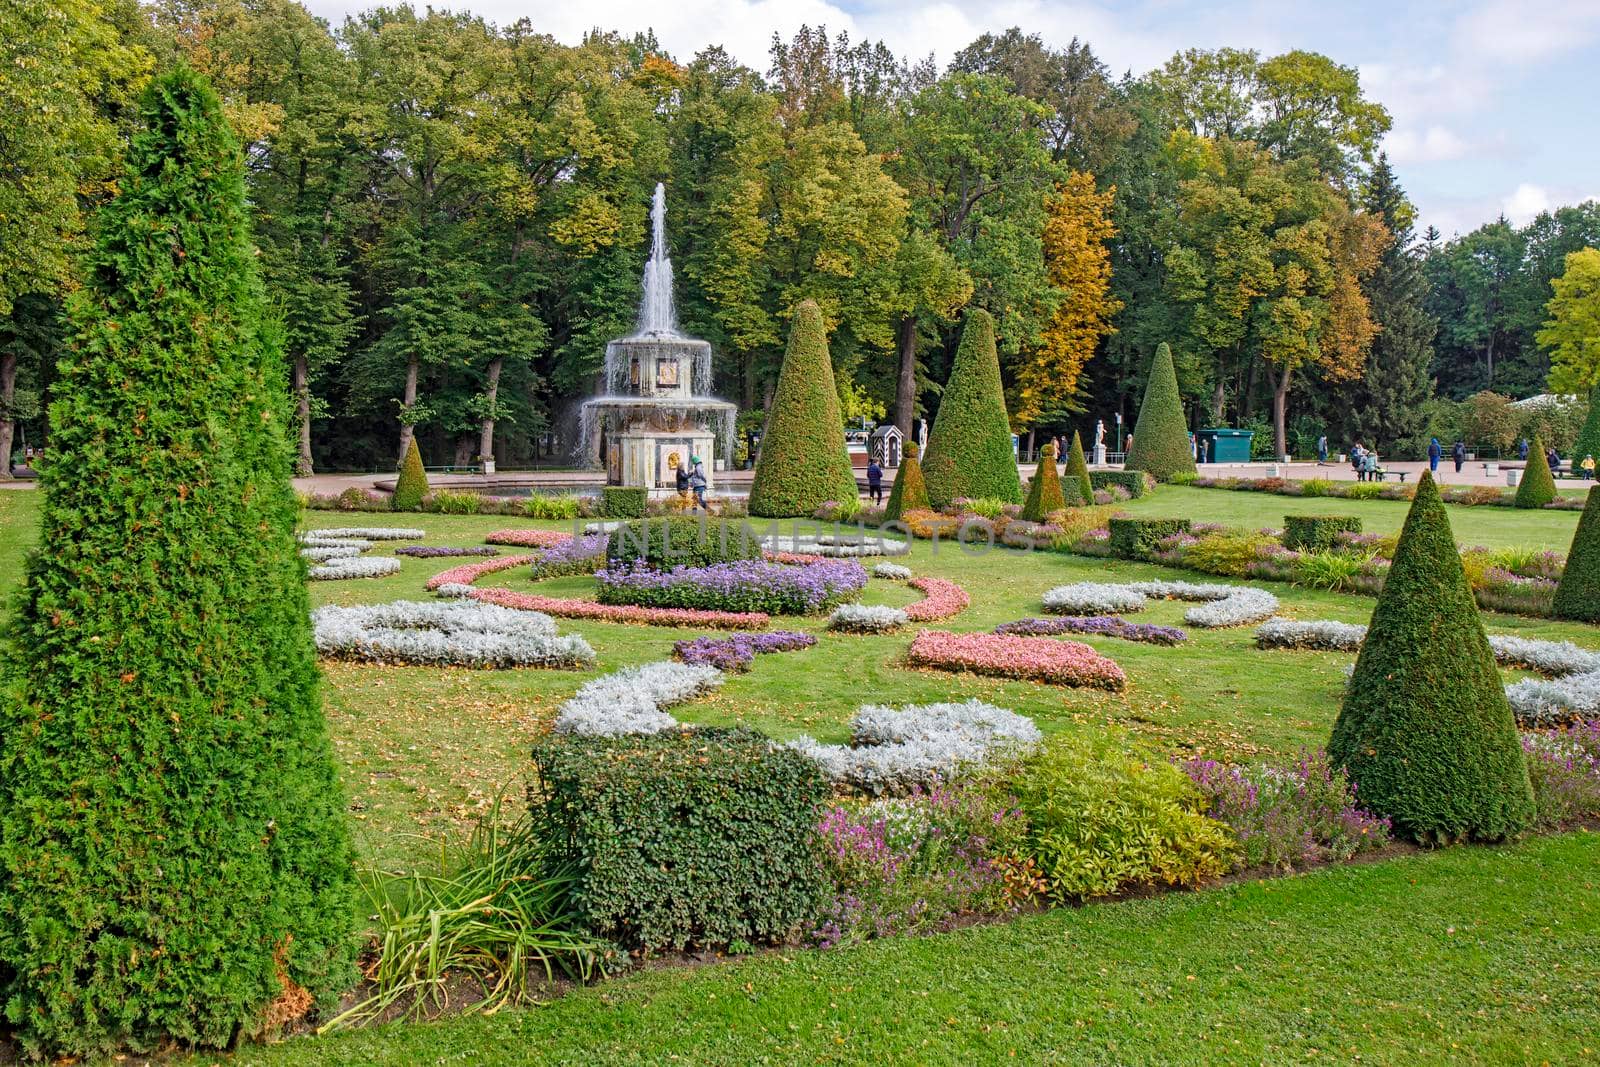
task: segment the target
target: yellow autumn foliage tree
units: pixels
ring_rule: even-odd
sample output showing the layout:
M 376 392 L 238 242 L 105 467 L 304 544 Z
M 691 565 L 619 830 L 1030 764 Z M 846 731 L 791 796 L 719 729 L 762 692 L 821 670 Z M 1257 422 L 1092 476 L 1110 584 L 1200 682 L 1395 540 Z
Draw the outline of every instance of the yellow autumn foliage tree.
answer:
M 1092 173 L 1074 171 L 1059 185 L 1048 206 L 1048 216 L 1043 235 L 1043 248 L 1049 285 L 1061 293 L 1060 302 L 1040 335 L 1039 345 L 1026 353 L 1017 369 L 1013 419 L 1017 427 L 1030 425 L 1047 411 L 1075 410 L 1081 373 L 1102 338 L 1115 330 L 1109 321 L 1124 305 L 1110 294 L 1111 265 L 1107 243 L 1117 233 L 1109 215 L 1116 188 L 1097 191 Z

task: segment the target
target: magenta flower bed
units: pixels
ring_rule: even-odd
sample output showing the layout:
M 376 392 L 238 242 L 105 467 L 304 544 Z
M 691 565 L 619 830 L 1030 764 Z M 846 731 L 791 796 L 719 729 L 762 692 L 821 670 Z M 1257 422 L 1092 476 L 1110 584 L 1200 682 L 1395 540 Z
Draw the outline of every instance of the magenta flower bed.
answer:
M 1126 676 L 1118 664 L 1083 643 L 1052 638 L 973 633 L 961 634 L 935 630 L 924 630 L 914 639 L 908 653 L 908 660 L 914 666 L 1046 682 L 1062 685 L 1101 688 L 1118 692 L 1126 686 Z
M 599 604 L 592 601 L 534 595 L 498 588 L 472 590 L 472 597 L 485 602 L 515 609 L 537 611 L 553 616 L 640 625 L 685 626 L 733 630 L 763 630 L 770 621 L 767 614 L 756 612 L 730 612 Z
M 394 554 L 398 556 L 408 556 L 418 558 L 434 558 L 470 556 L 475 557 L 489 557 L 498 555 L 500 550 L 487 546 L 449 547 L 442 546 L 409 545 L 395 549 Z
M 951 617 L 965 610 L 971 604 L 968 595 L 957 583 L 934 577 L 924 577 L 911 580 L 909 584 L 925 594 L 924 599 L 903 609 L 910 620 L 920 622 L 932 621 Z
M 572 540 L 572 534 L 560 531 L 529 529 L 509 529 L 492 532 L 484 537 L 485 542 L 491 544 L 541 548 L 553 548 Z
M 438 573 L 427 580 L 425 588 L 431 591 L 447 584 L 459 584 L 470 585 L 486 574 L 508 569 L 529 563 L 533 557 L 528 555 L 513 555 L 486 560 L 475 563 L 459 565 Z
M 1187 640 L 1187 633 L 1182 629 L 1151 624 L 1130 623 L 1120 616 L 1062 616 L 1047 618 L 1027 618 L 997 626 L 993 633 L 1026 636 L 1051 636 L 1070 633 L 1110 636 L 1132 641 L 1165 645 L 1175 645 Z
M 843 602 L 855 599 L 867 582 L 867 571 L 853 560 L 829 560 L 806 566 L 792 566 L 756 560 L 733 561 L 697 567 L 682 566 L 666 571 L 615 562 L 596 573 L 601 603 L 679 609 L 754 612 L 773 614 L 813 614 L 827 611 Z
M 774 631 L 760 634 L 741 634 L 724 638 L 703 637 L 675 642 L 674 654 L 677 659 L 689 665 L 709 665 L 728 672 L 742 672 L 748 669 L 755 655 L 796 650 L 810 647 L 816 643 L 816 636 L 798 631 Z

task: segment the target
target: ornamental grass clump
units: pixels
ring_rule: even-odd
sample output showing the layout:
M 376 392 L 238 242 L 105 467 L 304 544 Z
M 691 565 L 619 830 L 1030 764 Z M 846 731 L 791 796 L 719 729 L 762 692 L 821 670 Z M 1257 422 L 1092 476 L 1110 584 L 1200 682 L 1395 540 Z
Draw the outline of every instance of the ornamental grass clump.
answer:
M 69 314 L 76 338 L 52 387 L 50 461 L 41 472 L 40 550 L 30 557 L 0 663 L 0 989 L 9 1035 L 28 1058 L 96 1059 L 109 1051 L 226 1046 L 297 1016 L 353 984 L 355 897 L 344 800 L 320 702 L 303 562 L 297 557 L 282 336 L 266 309 L 250 235 L 241 152 L 216 95 L 201 76 L 181 64 L 145 90 L 117 196 L 102 209 Z
M 1539 435 L 1535 434 L 1531 443 L 1525 467 L 1514 498 L 1514 506 L 1523 509 L 1541 508 L 1555 500 L 1558 495 L 1552 473 L 1545 455 L 1544 445 Z
M 749 515 L 763 517 L 810 516 L 824 502 L 859 498 L 858 487 L 844 441 L 843 424 L 822 313 L 815 301 L 807 299 L 795 307 L 787 345 L 758 458 L 748 500 Z
M 1335 764 L 1348 771 L 1368 809 L 1391 820 L 1396 833 L 1418 841 L 1501 840 L 1518 834 L 1532 823 L 1533 801 L 1516 726 L 1434 480 L 1424 471 L 1328 746 Z
M 1186 426 L 1170 346 L 1163 341 L 1157 348 L 1151 362 L 1144 395 L 1133 432 L 1133 442 L 1124 464 L 1124 470 L 1146 472 L 1160 481 L 1170 481 L 1175 475 L 1196 473 L 1197 469 Z
M 1553 611 L 1557 617 L 1588 622 L 1600 622 L 1600 487 L 1591 488 L 1568 553 L 1565 567 L 1553 599 Z
M 986 310 L 975 308 L 968 311 L 959 346 L 929 436 L 922 469 L 932 507 L 943 508 L 958 498 L 995 498 L 1008 503 L 1022 503 L 1022 493 L 995 345 L 993 319 Z
M 1204 796 L 1207 816 L 1229 827 L 1239 847 L 1232 869 L 1269 869 L 1285 871 L 1320 863 L 1346 860 L 1362 851 L 1382 847 L 1389 839 L 1389 823 L 1361 809 L 1346 774 L 1332 765 L 1325 752 L 1304 750 L 1291 765 L 1228 766 L 1208 759 L 1192 759 L 1178 764 Z

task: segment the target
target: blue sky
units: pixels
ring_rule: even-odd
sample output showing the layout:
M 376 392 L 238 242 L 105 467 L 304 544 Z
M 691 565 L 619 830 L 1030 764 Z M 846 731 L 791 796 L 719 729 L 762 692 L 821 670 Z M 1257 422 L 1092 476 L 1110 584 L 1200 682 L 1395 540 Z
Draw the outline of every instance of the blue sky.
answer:
M 1360 69 L 1365 90 L 1390 110 L 1395 124 L 1385 146 L 1421 216 L 1419 228 L 1432 223 L 1447 235 L 1467 231 L 1502 214 L 1521 224 L 1543 209 L 1600 196 L 1600 0 L 1466 0 L 1401 0 L 1306 4 L 1245 0 L 1060 3 L 1037 0 L 631 0 L 468 0 L 459 4 L 437 0 L 436 6 L 460 6 L 501 24 L 523 17 L 560 40 L 575 41 L 593 26 L 627 32 L 652 28 L 673 55 L 686 60 L 706 44 L 719 43 L 750 66 L 765 71 L 767 46 L 774 30 L 787 36 L 804 23 L 850 33 L 851 39 L 881 39 L 900 54 L 934 55 L 942 62 L 981 33 L 1015 25 L 1060 45 L 1078 35 L 1116 72 L 1149 70 L 1183 47 L 1249 47 L 1269 55 L 1295 48 L 1314 50 Z M 373 4 L 370 0 L 306 0 L 308 8 L 335 21 Z

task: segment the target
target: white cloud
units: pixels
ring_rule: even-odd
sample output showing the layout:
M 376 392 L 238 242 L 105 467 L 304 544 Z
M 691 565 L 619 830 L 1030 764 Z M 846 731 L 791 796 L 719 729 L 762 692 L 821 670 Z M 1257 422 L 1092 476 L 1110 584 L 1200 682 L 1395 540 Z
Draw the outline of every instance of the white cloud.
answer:
M 1518 185 L 1515 190 L 1501 201 L 1502 212 L 1514 225 L 1521 226 L 1530 221 L 1541 212 L 1548 210 L 1553 206 L 1549 192 L 1541 186 L 1526 182 Z
M 1457 22 L 1453 43 L 1457 50 L 1482 61 L 1515 65 L 1534 63 L 1584 46 L 1593 40 L 1600 28 L 1600 0 L 1558 0 L 1540 3 L 1529 0 L 1494 0 L 1471 11 Z
M 1442 126 L 1432 125 L 1422 130 L 1397 128 L 1385 137 L 1383 147 L 1393 162 L 1397 164 L 1436 162 L 1460 159 L 1469 154 L 1471 146 L 1457 134 Z

